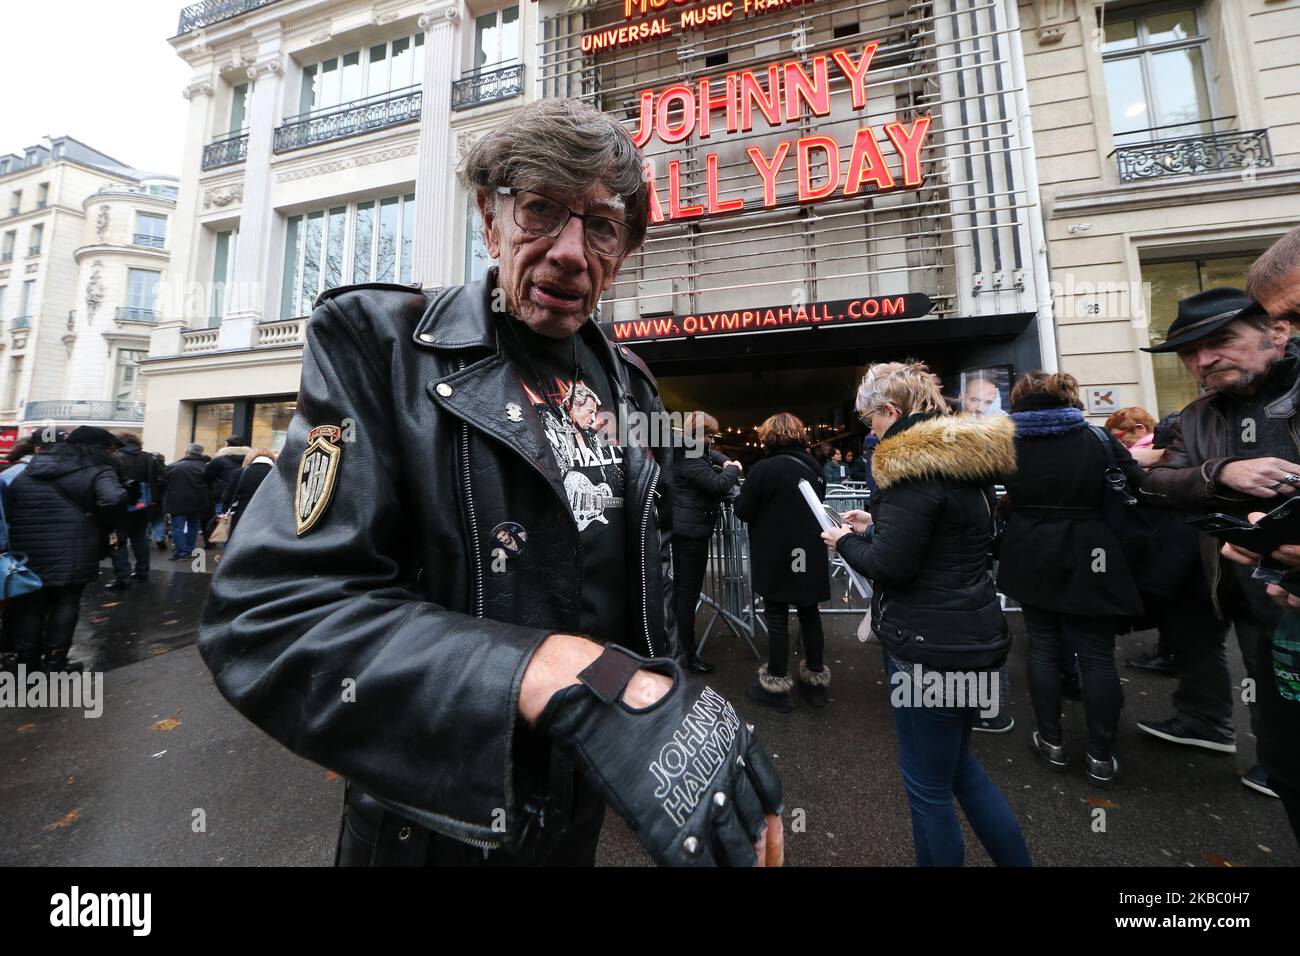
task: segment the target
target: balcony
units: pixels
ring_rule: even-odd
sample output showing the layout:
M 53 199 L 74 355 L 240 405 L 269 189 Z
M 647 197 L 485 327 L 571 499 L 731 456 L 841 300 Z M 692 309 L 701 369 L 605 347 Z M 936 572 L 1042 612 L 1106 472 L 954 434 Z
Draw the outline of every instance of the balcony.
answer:
M 421 113 L 422 95 L 419 86 L 411 86 L 404 89 L 354 101 L 324 110 L 307 113 L 287 118 L 284 124 L 275 130 L 273 150 L 276 154 L 350 137 L 373 131 L 418 121 Z
M 178 36 L 268 5 L 277 0 L 205 0 L 182 9 L 178 29 Z
M 164 248 L 165 241 L 165 237 L 142 234 L 135 234 L 133 240 L 134 245 L 160 249 Z
M 205 171 L 242 162 L 247 158 L 248 138 L 248 133 L 237 133 L 232 135 L 216 140 L 204 147 L 201 168 Z
M 116 307 L 115 312 L 115 322 L 119 324 L 130 322 L 156 324 L 159 320 L 157 311 L 131 307 Z
M 1110 154 L 1116 158 L 1121 183 L 1141 182 L 1237 169 L 1241 170 L 1273 166 L 1273 159 L 1267 130 L 1227 130 L 1219 132 L 1208 132 L 1119 146 Z M 1119 136 L 1138 136 L 1195 125 L 1204 126 L 1232 122 L 1236 117 L 1224 117 L 1192 124 L 1181 124 L 1131 132 Z
M 10 327 L 12 331 L 26 330 L 30 328 L 31 315 L 17 316 L 11 320 Z
M 27 403 L 23 417 L 23 421 L 99 421 L 125 423 L 140 423 L 144 421 L 145 404 L 138 402 L 102 401 L 39 401 Z
M 28 258 L 40 256 L 42 249 L 38 246 L 34 247 L 30 247 L 27 254 Z
M 484 105 L 518 96 L 523 93 L 523 63 L 470 72 L 452 83 L 452 110 L 457 111 Z

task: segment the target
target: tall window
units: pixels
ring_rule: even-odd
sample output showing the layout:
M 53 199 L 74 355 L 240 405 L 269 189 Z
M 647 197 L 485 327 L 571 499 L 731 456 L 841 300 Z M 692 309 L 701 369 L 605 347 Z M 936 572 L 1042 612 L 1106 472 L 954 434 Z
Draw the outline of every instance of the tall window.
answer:
M 247 110 L 249 103 L 249 84 L 241 84 L 232 89 L 231 107 L 229 125 L 228 129 L 230 134 L 237 134 L 247 127 Z
M 0 325 L 2 325 L 5 317 L 5 299 L 7 290 L 7 286 L 0 286 Z
M 18 318 L 26 319 L 30 318 L 34 304 L 36 280 L 28 280 L 23 283 L 20 302 L 20 308 Z
M 10 360 L 9 373 L 6 385 L 4 407 L 9 410 L 17 407 L 24 362 L 24 355 L 13 355 Z
M 160 273 L 155 271 L 134 269 L 128 269 L 128 288 L 127 305 L 129 309 L 151 312 L 156 311 L 158 285 Z
M 237 229 L 217 233 L 214 243 L 214 258 L 212 278 L 212 296 L 209 313 L 208 328 L 219 327 L 227 312 L 229 305 L 229 283 L 233 280 L 238 233 Z
M 43 234 L 43 224 L 36 224 L 31 227 L 29 243 L 29 256 L 36 256 L 40 254 L 42 250 Z
M 1118 145 L 1124 146 L 1191 136 L 1211 132 L 1213 114 L 1206 67 L 1207 39 L 1200 26 L 1200 4 L 1182 2 L 1106 11 L 1103 57 L 1112 129 Z
M 21 190 L 13 190 L 11 194 L 10 207 L 10 215 L 16 215 L 20 212 L 22 192 Z
M 517 61 L 519 53 L 519 6 L 512 6 L 507 8 L 480 15 L 475 20 L 474 70 L 488 69 Z
M 466 262 L 465 276 L 466 282 L 476 281 L 484 276 L 491 263 L 482 231 L 482 226 L 472 190 L 468 198 L 467 213 Z
M 135 351 L 120 349 L 117 353 L 115 376 L 114 401 L 125 402 L 138 402 L 142 400 L 138 370 L 140 360 L 148 356 L 148 351 Z
M 166 239 L 167 217 L 162 215 L 138 212 L 136 220 L 136 230 L 133 244 L 158 248 L 164 248 Z
M 282 449 L 287 439 L 289 427 L 296 409 L 296 399 L 286 401 L 258 401 L 253 406 L 251 437 L 251 447 L 268 447 L 278 451 Z
M 204 446 L 206 452 L 211 453 L 223 446 L 225 439 L 233 433 L 233 424 L 235 407 L 233 402 L 195 403 L 191 440 Z
M 1142 279 L 1150 284 L 1151 292 L 1149 333 L 1152 345 L 1165 342 L 1170 324 L 1176 317 L 1179 300 L 1209 289 L 1222 287 L 1241 288 L 1245 285 L 1245 277 L 1256 255 L 1142 263 Z M 1157 397 L 1157 419 L 1180 409 L 1199 396 L 1197 386 L 1176 354 L 1151 354 Z
M 288 218 L 286 225 L 286 246 L 282 283 L 281 318 L 309 315 L 315 299 L 323 290 L 340 285 L 370 281 L 389 282 L 411 282 L 415 211 L 415 195 L 407 194 L 334 207 Z
M 0 261 L 7 262 L 12 261 L 15 249 L 16 241 L 16 230 L 11 230 L 4 233 L 2 246 L 0 246 Z
M 43 183 L 38 186 L 36 205 L 37 209 L 45 208 L 48 204 L 49 188 L 49 183 Z
M 419 85 L 423 75 L 424 35 L 422 32 L 352 52 L 304 67 L 298 112 L 303 114 L 323 110 L 360 99 L 380 96 Z

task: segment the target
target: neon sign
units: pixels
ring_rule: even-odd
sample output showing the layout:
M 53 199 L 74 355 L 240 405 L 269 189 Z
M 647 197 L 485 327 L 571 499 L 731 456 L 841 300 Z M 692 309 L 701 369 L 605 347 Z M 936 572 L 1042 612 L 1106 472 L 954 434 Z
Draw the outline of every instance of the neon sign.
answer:
M 867 107 L 867 76 L 879 43 L 866 43 L 857 59 L 845 48 L 811 57 L 806 70 L 802 59 L 767 66 L 762 77 L 751 69 L 727 73 L 721 82 L 721 94 L 708 77 L 694 84 L 676 83 L 658 91 L 644 90 L 639 93 L 639 121 L 632 139 L 640 149 L 656 138 L 664 144 L 680 143 L 695 134 L 702 140 L 714 136 L 714 115 L 721 112 L 727 133 L 750 132 L 760 118 L 771 128 L 798 121 L 805 108 L 816 117 L 831 115 L 832 67 L 848 84 L 853 109 L 860 112 Z M 768 154 L 759 146 L 750 146 L 745 153 L 763 186 L 763 207 L 778 205 L 777 177 L 789 162 L 795 167 L 798 202 L 816 202 L 837 195 L 854 196 L 869 188 L 873 193 L 918 188 L 924 183 L 920 158 L 933 118 L 920 116 L 909 125 L 897 122 L 883 124 L 884 139 L 898 160 L 898 175 L 890 167 L 874 127 L 858 128 L 851 145 L 842 145 L 830 135 L 814 134 L 781 141 Z M 739 211 L 745 206 L 741 198 L 720 198 L 718 153 L 705 155 L 706 203 L 682 204 L 681 161 L 669 160 L 665 169 L 667 205 L 663 202 L 656 170 L 647 162 L 646 172 L 650 187 L 651 220 L 654 224 Z M 849 151 L 847 173 L 841 178 L 842 149 Z M 824 170 L 820 182 L 813 172 L 820 158 Z
M 612 330 L 616 341 L 650 341 L 667 338 L 694 337 L 723 334 L 742 334 L 821 325 L 844 325 L 876 320 L 895 320 L 921 318 L 933 310 L 933 302 L 924 294 L 908 293 L 900 295 L 857 298 L 802 305 L 761 306 L 748 309 L 614 321 Z

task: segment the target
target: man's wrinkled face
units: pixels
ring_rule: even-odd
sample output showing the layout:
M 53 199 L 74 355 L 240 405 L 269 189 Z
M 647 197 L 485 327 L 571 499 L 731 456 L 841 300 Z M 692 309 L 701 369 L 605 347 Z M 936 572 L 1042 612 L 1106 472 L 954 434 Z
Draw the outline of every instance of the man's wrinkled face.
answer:
M 994 383 L 986 379 L 973 379 L 968 382 L 966 390 L 963 396 L 963 410 L 967 413 L 979 416 L 985 416 L 998 398 L 998 390 Z
M 1180 359 L 1202 388 L 1208 391 L 1248 394 L 1256 381 L 1266 373 L 1271 363 L 1283 356 L 1291 325 L 1285 320 L 1275 320 L 1267 331 L 1261 331 L 1245 321 L 1236 320 L 1212 336 L 1190 344 L 1177 352 Z
M 599 255 L 585 246 L 582 220 L 571 216 L 559 234 L 552 238 L 530 234 L 517 225 L 513 209 L 518 197 L 480 192 L 477 199 L 484 223 L 483 234 L 490 256 L 499 261 L 498 285 L 504 293 L 506 310 L 538 334 L 559 339 L 570 337 L 587 321 L 601 297 L 611 286 L 627 254 L 614 258 Z M 592 213 L 612 219 L 625 220 L 626 211 L 621 199 L 601 184 L 582 196 L 548 195 L 578 213 Z

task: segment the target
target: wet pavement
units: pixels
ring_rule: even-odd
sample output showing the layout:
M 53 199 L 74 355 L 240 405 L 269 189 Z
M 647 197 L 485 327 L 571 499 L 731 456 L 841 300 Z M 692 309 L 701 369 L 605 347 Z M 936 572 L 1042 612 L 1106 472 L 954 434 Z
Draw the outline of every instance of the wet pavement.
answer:
M 247 722 L 220 697 L 193 644 L 209 574 L 157 551 L 151 580 L 124 592 L 104 592 L 112 572 L 88 587 L 72 656 L 105 673 L 104 715 L 90 720 L 77 710 L 0 710 L 0 865 L 325 865 L 332 859 L 343 784 L 335 775 L 293 755 Z M 1245 789 L 1237 778 L 1254 757 L 1244 704 L 1238 703 L 1239 753 L 1223 755 L 1166 744 L 1138 732 L 1136 720 L 1167 717 L 1172 680 L 1121 667 L 1127 699 L 1117 749 L 1123 776 L 1115 788 L 1102 792 L 1085 783 L 1080 767 L 1061 777 L 1039 767 L 1028 746 L 1032 717 L 1024 681 L 1025 643 L 1019 617 L 1013 617 L 1011 709 L 1017 726 L 1007 735 L 975 735 L 973 749 L 1020 819 L 1037 865 L 1295 866 L 1300 856 L 1279 802 Z M 802 702 L 788 715 L 765 710 L 743 696 L 758 663 L 744 643 L 723 630 L 710 640 L 704 655 L 718 666 L 711 681 L 752 722 L 783 776 L 786 792 L 787 862 L 792 865 L 912 865 L 909 813 L 898 773 L 886 683 L 878 647 L 856 641 L 856 616 L 827 616 L 827 659 L 833 674 L 828 707 L 819 711 Z M 625 826 L 610 814 L 597 858 L 602 865 L 642 865 L 649 862 Z M 1082 705 L 1066 703 L 1067 744 L 1077 748 L 1084 735 Z M 1154 634 L 1121 636 L 1117 656 L 1120 661 L 1152 646 Z M 988 866 L 989 858 L 967 830 L 968 864 Z M 1239 653 L 1231 641 L 1229 658 L 1237 681 L 1244 675 Z

